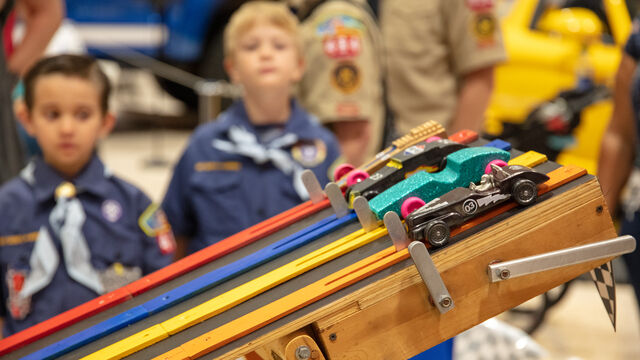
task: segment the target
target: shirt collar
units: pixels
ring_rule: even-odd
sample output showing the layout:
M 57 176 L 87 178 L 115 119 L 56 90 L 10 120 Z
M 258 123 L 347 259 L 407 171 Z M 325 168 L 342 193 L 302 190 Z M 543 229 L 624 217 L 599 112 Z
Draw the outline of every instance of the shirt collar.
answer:
M 317 119 L 305 111 L 295 99 L 291 99 L 291 114 L 285 125 L 283 134 L 291 133 L 297 136 L 301 140 L 313 140 L 317 138 L 317 134 L 314 130 L 312 123 L 317 123 Z M 250 121 L 243 102 L 241 99 L 236 101 L 220 116 L 219 120 L 225 132 L 233 125 L 241 124 L 249 131 L 255 134 L 256 130 L 254 125 Z
M 45 162 L 42 157 L 36 157 L 28 166 L 23 174 L 27 172 L 32 171 L 30 175 L 23 175 L 23 178 L 33 186 L 36 199 L 39 202 L 43 202 L 53 198 L 55 190 L 62 182 L 67 181 L 58 172 Z M 71 181 L 76 187 L 78 193 L 87 192 L 103 197 L 108 196 L 108 186 L 106 186 L 106 181 L 111 175 L 95 153 L 82 171 Z

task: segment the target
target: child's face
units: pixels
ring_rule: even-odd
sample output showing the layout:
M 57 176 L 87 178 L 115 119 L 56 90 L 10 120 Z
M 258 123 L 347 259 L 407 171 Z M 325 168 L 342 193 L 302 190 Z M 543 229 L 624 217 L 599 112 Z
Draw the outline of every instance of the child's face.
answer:
M 231 79 L 236 83 L 242 84 L 247 91 L 262 90 L 283 90 L 288 91 L 295 82 L 299 81 L 303 73 L 303 62 L 298 53 L 294 38 L 286 31 L 276 26 L 263 21 L 260 21 L 239 37 L 235 51 L 231 58 L 226 64 Z
M 28 110 L 21 118 L 28 132 L 35 137 L 42 150 L 45 161 L 62 174 L 72 176 L 78 173 L 89 161 L 98 140 L 108 134 L 113 127 L 115 121 L 112 115 L 102 113 L 100 103 L 100 95 L 98 87 L 89 80 L 60 74 L 52 74 L 43 76 L 36 80 L 34 92 L 32 109 Z

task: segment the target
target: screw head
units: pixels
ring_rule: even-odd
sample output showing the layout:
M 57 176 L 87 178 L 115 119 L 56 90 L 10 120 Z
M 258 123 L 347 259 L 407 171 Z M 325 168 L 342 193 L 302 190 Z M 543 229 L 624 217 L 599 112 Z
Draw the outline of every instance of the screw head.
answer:
M 441 299 L 439 303 L 441 307 L 445 308 L 449 308 L 452 304 L 452 299 L 449 297 L 445 297 Z
M 309 347 L 305 345 L 301 345 L 296 348 L 296 350 L 295 355 L 297 360 L 304 360 L 309 359 L 311 355 L 311 351 Z
M 505 280 L 509 278 L 510 276 L 510 270 L 506 269 L 500 269 L 499 271 L 499 275 L 501 279 Z
M 331 333 L 329 336 L 329 340 L 333 342 L 337 340 L 337 336 L 336 333 Z

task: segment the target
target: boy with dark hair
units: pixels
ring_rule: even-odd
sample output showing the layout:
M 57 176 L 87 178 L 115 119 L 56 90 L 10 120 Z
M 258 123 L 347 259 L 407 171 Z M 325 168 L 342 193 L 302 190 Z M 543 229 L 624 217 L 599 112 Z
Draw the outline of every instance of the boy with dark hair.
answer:
M 308 197 L 299 177 L 305 168 L 312 169 L 322 184 L 327 183 L 330 165 L 339 157 L 339 148 L 336 140 L 329 131 L 320 126 L 291 96 L 293 86 L 302 76 L 304 67 L 296 19 L 284 4 L 262 1 L 245 3 L 231 18 L 224 35 L 225 67 L 233 82 L 242 85 L 244 92 L 243 99 L 236 102 L 214 122 L 203 125 L 196 130 L 176 168 L 162 205 L 178 238 L 178 253 L 192 253 L 296 205 Z
M 112 175 L 104 166 L 95 151 L 98 140 L 106 136 L 114 126 L 115 119 L 107 110 L 110 87 L 108 80 L 93 59 L 85 56 L 63 55 L 39 61 L 24 78 L 26 106 L 20 118 L 27 131 L 36 138 L 44 154 L 32 160 L 18 176 L 0 188 L 0 292 L 2 303 L 0 314 L 4 319 L 3 335 L 10 335 L 137 279 L 170 263 L 175 246 L 170 229 L 162 212 L 136 187 Z

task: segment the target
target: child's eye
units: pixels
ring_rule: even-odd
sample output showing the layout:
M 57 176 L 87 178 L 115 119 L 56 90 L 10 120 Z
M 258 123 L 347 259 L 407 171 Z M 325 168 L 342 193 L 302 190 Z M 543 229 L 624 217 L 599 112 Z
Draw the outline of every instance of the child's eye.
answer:
M 91 116 L 91 112 L 87 110 L 80 110 L 76 112 L 76 117 L 81 120 L 86 120 Z
M 48 120 L 54 120 L 60 117 L 60 112 L 56 110 L 48 110 L 44 112 L 44 117 Z
M 259 46 L 259 43 L 257 42 L 249 42 L 244 44 L 243 43 L 242 49 L 246 51 L 252 51 L 256 50 Z
M 275 49 L 279 50 L 283 50 L 288 48 L 288 44 L 284 42 L 280 42 L 276 41 L 273 45 Z

